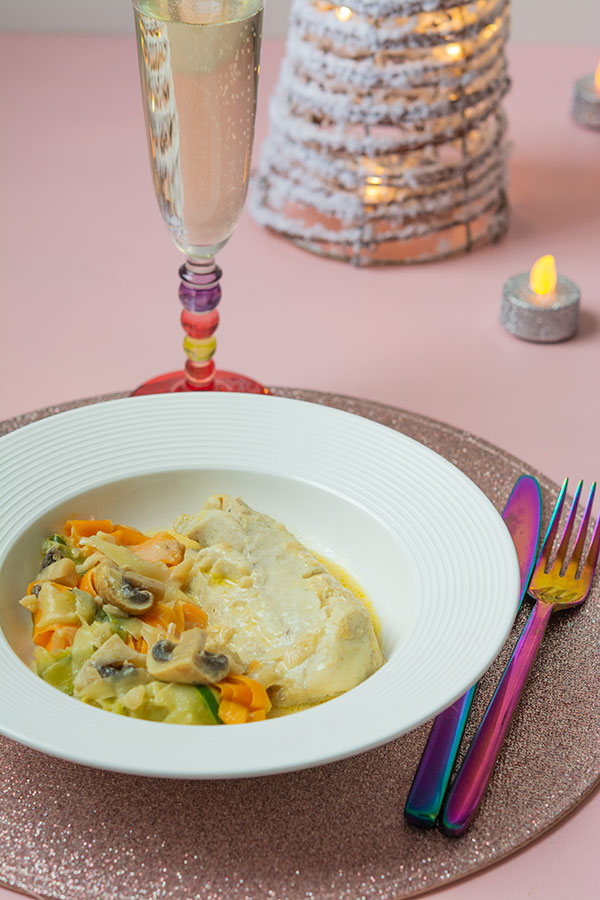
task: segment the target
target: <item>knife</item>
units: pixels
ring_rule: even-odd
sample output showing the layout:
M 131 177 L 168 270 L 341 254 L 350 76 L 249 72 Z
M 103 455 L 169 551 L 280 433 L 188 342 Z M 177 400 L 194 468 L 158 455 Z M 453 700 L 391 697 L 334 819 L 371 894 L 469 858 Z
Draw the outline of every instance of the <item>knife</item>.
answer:
M 474 685 L 461 697 L 436 717 L 409 792 L 404 812 L 405 818 L 411 823 L 421 827 L 432 827 L 435 823 L 442 805 L 477 685 Z M 541 525 L 541 494 L 538 482 L 533 476 L 523 475 L 516 482 L 504 509 L 502 517 L 512 537 L 518 557 L 520 576 L 519 608 L 525 594 L 534 566 Z

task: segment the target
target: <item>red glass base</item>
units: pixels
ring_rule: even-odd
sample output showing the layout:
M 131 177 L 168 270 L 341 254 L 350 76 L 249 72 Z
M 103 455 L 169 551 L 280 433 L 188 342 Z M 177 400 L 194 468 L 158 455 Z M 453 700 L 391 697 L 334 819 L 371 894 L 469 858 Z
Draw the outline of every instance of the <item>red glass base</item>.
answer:
M 176 371 L 156 377 L 145 382 L 132 392 L 131 396 L 138 396 L 150 394 L 178 392 L 204 393 L 204 389 L 197 391 L 189 387 L 183 371 Z M 220 391 L 265 394 L 269 394 L 270 390 L 254 380 L 240 374 L 218 370 L 215 373 L 215 380 L 209 391 Z

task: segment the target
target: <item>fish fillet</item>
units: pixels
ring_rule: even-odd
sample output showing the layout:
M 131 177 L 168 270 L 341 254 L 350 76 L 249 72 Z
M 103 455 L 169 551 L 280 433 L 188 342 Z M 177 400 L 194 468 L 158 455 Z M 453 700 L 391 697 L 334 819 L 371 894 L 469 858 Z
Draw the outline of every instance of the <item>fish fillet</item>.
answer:
M 197 515 L 178 517 L 174 530 L 200 544 L 200 549 L 189 549 L 186 554 L 193 558 L 188 589 L 208 614 L 208 629 L 225 647 L 234 651 L 252 676 L 267 688 L 274 705 L 281 707 L 319 702 L 354 687 L 374 672 L 384 661 L 369 613 L 362 603 L 321 565 L 313 555 L 277 521 L 250 508 L 243 500 L 225 495 L 213 495 Z

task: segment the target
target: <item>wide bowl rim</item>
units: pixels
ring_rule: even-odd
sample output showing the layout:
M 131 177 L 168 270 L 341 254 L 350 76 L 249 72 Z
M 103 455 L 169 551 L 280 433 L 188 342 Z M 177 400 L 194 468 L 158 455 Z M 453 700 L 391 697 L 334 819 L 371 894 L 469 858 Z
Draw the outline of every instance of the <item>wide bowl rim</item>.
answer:
M 91 449 L 91 459 L 103 460 L 104 468 L 93 477 L 74 465 L 72 481 L 77 492 L 139 474 L 179 470 L 189 464 L 192 439 L 202 433 L 202 418 L 209 416 L 216 446 L 234 433 L 253 437 L 244 454 L 227 446 L 227 462 L 243 471 L 272 472 L 278 465 L 285 477 L 307 481 L 312 469 L 313 481 L 333 490 L 353 491 L 352 500 L 364 499 L 365 485 L 355 485 L 358 471 L 375 489 L 392 491 L 396 518 L 401 512 L 396 493 L 411 486 L 409 476 L 430 478 L 419 485 L 420 502 L 447 516 L 452 525 L 460 509 L 460 526 L 469 530 L 470 548 L 461 544 L 461 535 L 441 531 L 448 545 L 440 547 L 447 571 L 415 548 L 425 581 L 441 590 L 448 576 L 457 590 L 467 585 L 471 593 L 481 591 L 486 598 L 485 614 L 473 599 L 462 629 L 473 629 L 473 651 L 450 675 L 421 709 L 401 718 L 388 679 L 411 674 L 390 665 L 345 695 L 296 715 L 244 726 L 210 729 L 203 736 L 203 749 L 210 746 L 209 761 L 194 762 L 194 728 L 126 719 L 78 704 L 78 729 L 69 721 L 66 736 L 41 725 L 27 705 L 49 708 L 65 720 L 65 703 L 76 703 L 45 684 L 25 666 L 0 632 L 0 676 L 23 676 L 19 712 L 0 696 L 0 732 L 31 747 L 79 763 L 132 774 L 178 778 L 240 778 L 294 771 L 363 752 L 410 731 L 451 703 L 484 672 L 499 650 L 511 626 L 518 601 L 518 563 L 509 533 L 491 502 L 465 474 L 435 452 L 389 427 L 331 407 L 289 398 L 235 394 L 208 394 L 200 397 L 181 394 L 118 399 L 67 411 L 28 425 L 1 438 L 7 516 L 0 525 L 0 568 L 13 539 L 65 497 L 65 478 L 59 479 L 46 494 L 46 502 L 22 509 L 22 503 L 33 496 L 41 478 L 39 446 L 66 453 L 66 463 L 77 458 L 72 436 L 102 432 Z M 105 454 L 124 421 L 134 422 L 142 435 L 149 433 L 153 424 L 177 421 L 184 417 L 190 430 L 184 452 L 174 454 L 165 441 L 156 446 L 154 459 L 143 464 L 134 460 L 135 441 L 130 442 L 110 467 Z M 161 762 L 159 752 L 144 760 L 124 759 L 118 745 L 122 739 L 140 746 L 149 741 L 167 750 L 175 733 L 177 751 Z M 309 461 L 295 448 L 299 433 L 318 435 L 323 447 L 310 447 Z M 392 700 L 389 722 L 369 708 L 382 692 Z M 245 758 L 241 764 L 232 757 L 231 748 L 242 727 Z M 405 523 L 394 523 L 392 511 L 385 523 L 410 540 Z M 269 440 L 278 442 L 278 450 L 290 455 L 283 460 L 267 449 Z M 359 727 L 349 727 L 358 707 L 366 711 Z M 95 742 L 74 733 L 87 727 L 97 736 Z M 197 467 L 205 470 L 215 448 L 209 448 Z M 416 635 L 428 635 L 426 624 L 417 617 Z M 413 496 L 404 497 L 414 515 L 418 510 Z M 425 570 L 428 565 L 435 569 L 433 582 Z M 256 433 L 257 423 L 265 430 L 263 439 Z M 399 479 L 399 469 L 414 468 Z M 459 550 L 461 562 L 451 571 Z M 297 470 L 285 472 L 285 466 L 298 465 Z M 413 671 L 419 673 L 417 655 Z

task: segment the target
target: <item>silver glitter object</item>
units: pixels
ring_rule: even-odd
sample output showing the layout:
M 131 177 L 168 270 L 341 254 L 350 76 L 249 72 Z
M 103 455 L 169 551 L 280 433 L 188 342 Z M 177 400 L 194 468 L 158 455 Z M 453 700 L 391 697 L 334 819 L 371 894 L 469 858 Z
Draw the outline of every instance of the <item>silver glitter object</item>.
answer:
M 572 113 L 574 118 L 579 124 L 592 129 L 600 129 L 600 91 L 596 88 L 594 75 L 590 74 L 582 77 L 576 81 L 574 90 L 573 105 Z
M 318 900 L 402 900 L 433 890 L 484 869 L 536 839 L 577 806 L 600 783 L 600 655 L 597 651 L 600 628 L 600 581 L 596 579 L 586 605 L 576 613 L 552 621 L 479 814 L 467 836 L 452 841 L 435 829 L 420 831 L 404 821 L 402 809 L 430 727 L 430 722 L 383 746 L 347 760 L 296 773 L 226 782 L 198 782 L 136 777 L 98 770 L 55 759 L 0 736 L 0 802 L 0 884 L 44 900 Z M 482 489 L 498 509 L 502 508 L 517 476 L 526 471 L 539 477 L 545 510 L 544 531 L 560 487 L 523 462 L 471 434 L 417 414 L 364 400 L 304 390 L 273 388 L 274 394 L 335 407 L 374 420 L 422 442 L 454 463 Z M 471 739 L 530 611 L 525 602 L 505 647 L 482 679 L 465 735 L 465 747 Z M 0 435 L 66 409 L 94 402 L 86 400 L 35 411 L 0 423 Z
M 572 281 L 559 274 L 553 299 L 548 294 L 545 303 L 540 302 L 541 298 L 533 292 L 529 285 L 529 273 L 520 273 L 508 279 L 504 286 L 501 310 L 501 322 L 510 333 L 522 339 L 534 342 L 551 343 L 565 340 L 573 336 L 578 329 L 580 293 L 579 289 Z

